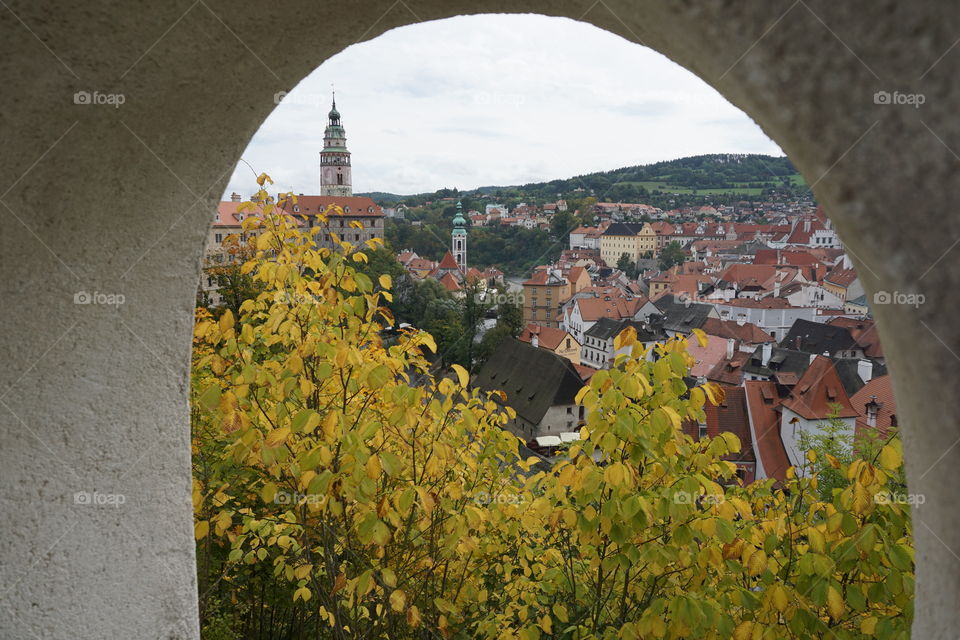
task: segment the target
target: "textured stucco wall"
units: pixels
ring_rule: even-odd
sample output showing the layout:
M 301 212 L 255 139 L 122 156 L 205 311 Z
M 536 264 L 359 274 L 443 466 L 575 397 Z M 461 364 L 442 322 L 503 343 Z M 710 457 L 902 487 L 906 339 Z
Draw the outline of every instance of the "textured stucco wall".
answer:
M 399 25 L 475 12 L 538 12 L 581 19 L 657 49 L 701 76 L 756 119 L 796 162 L 834 218 L 870 292 L 923 292 L 926 304 L 878 306 L 877 314 L 892 368 L 906 439 L 911 489 L 927 497 L 917 516 L 918 595 L 915 638 L 954 638 L 960 623 L 960 529 L 954 492 L 960 484 L 960 408 L 947 390 L 959 382 L 960 323 L 955 323 L 957 263 L 960 126 L 955 116 L 958 96 L 960 17 L 952 2 L 895 2 L 891 0 L 721 2 L 630 0 L 432 0 L 254 3 L 213 1 L 65 3 L 20 0 L 0 8 L 0 129 L 3 133 L 0 160 L 0 416 L 2 503 L 0 637 L 77 638 L 195 638 L 197 633 L 189 490 L 187 375 L 193 297 L 209 215 L 241 150 L 274 105 L 273 93 L 290 88 L 331 54 Z M 921 108 L 873 103 L 875 91 L 923 92 L 927 101 Z M 76 91 L 124 94 L 121 107 L 73 104 Z M 79 291 L 124 295 L 122 305 L 73 303 Z M 75 492 L 97 492 L 98 500 L 124 504 L 75 504 Z

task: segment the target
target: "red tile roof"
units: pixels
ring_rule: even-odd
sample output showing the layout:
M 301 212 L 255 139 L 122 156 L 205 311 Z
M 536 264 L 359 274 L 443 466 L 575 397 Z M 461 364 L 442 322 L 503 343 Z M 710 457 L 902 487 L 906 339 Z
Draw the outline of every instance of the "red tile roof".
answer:
M 729 458 L 742 462 L 753 462 L 755 459 L 746 404 L 746 396 L 743 387 L 734 387 L 725 389 L 725 398 L 718 406 L 709 402 L 704 405 L 708 436 L 715 437 L 725 432 L 732 433 L 737 436 L 741 443 L 741 450 L 738 454 L 734 454 Z
M 554 351 L 560 346 L 564 339 L 569 337 L 573 340 L 569 333 L 561 329 L 548 327 L 533 323 L 528 323 L 518 338 L 520 340 L 524 342 L 531 343 L 534 335 L 538 337 L 539 346 Z
M 298 195 L 296 205 L 289 199 L 285 200 L 281 208 L 288 214 L 297 215 L 314 215 L 326 213 L 328 208 L 332 206 L 339 206 L 344 210 L 343 214 L 331 211 L 327 215 L 350 217 L 384 217 L 382 210 L 370 197 L 356 196 L 344 196 Z M 294 206 L 299 207 L 299 211 L 294 211 Z
M 701 327 L 705 333 L 725 339 L 730 338 L 749 344 L 760 344 L 768 342 L 777 342 L 774 338 L 753 323 L 738 324 L 736 321 L 713 318 L 707 318 Z
M 816 356 L 792 390 L 791 394 L 783 401 L 782 405 L 808 420 L 826 419 L 834 413 L 835 405 L 839 405 L 837 416 L 843 418 L 858 416 L 857 412 L 852 405 L 831 359 L 824 356 Z
M 610 299 L 598 298 L 579 298 L 574 303 L 579 306 L 581 316 L 584 321 L 592 322 L 604 317 L 616 319 L 632 318 L 646 302 L 646 298 L 638 298 L 628 299 L 624 297 L 611 297 Z
M 439 281 L 447 290 L 453 292 L 461 289 L 458 280 L 450 272 L 446 272 L 442 277 L 440 277 Z
M 776 274 L 776 267 L 773 265 L 759 264 L 742 264 L 738 263 L 730 266 L 721 274 L 720 279 L 729 282 L 735 282 L 741 287 L 761 287 Z
M 578 364 L 573 364 L 575 369 L 585 383 L 589 381 L 592 376 L 599 370 L 594 368 L 586 365 Z
M 729 359 L 725 358 L 719 361 L 707 375 L 707 379 L 725 385 L 739 386 L 741 380 L 743 367 L 751 357 L 753 353 L 741 351 L 735 351 L 733 357 Z
M 864 355 L 869 358 L 884 358 L 882 345 L 874 321 L 840 316 L 830 320 L 827 324 L 834 326 L 846 327 L 857 344 L 864 349 Z
M 780 434 L 781 415 L 779 409 L 779 399 L 775 383 L 771 381 L 745 381 L 744 388 L 755 447 L 766 476 L 780 480 L 785 479 L 787 470 L 790 466 L 785 447 Z
M 835 268 L 824 277 L 825 281 L 840 287 L 846 288 L 856 280 L 857 274 L 854 269 Z
M 459 268 L 459 267 L 456 261 L 449 250 L 448 250 L 443 257 L 438 266 L 439 269 L 446 269 L 455 270 Z
M 890 375 L 884 375 L 873 379 L 851 397 L 851 403 L 859 415 L 856 421 L 856 428 L 858 433 L 865 429 L 871 429 L 867 421 L 867 413 L 865 405 L 875 397 L 875 401 L 881 405 L 877 410 L 876 428 L 881 437 L 886 437 L 889 427 L 895 426 L 896 406 Z

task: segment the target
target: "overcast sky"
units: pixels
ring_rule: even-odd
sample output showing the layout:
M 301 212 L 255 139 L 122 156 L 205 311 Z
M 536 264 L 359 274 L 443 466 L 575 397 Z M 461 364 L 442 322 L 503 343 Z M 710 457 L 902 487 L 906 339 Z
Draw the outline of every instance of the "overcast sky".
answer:
M 412 194 L 450 187 L 469 189 L 480 186 L 521 184 L 705 153 L 725 152 L 783 154 L 752 120 L 697 77 L 660 54 L 585 23 L 533 15 L 486 15 L 447 19 L 398 28 L 370 41 L 354 45 L 324 63 L 287 95 L 252 140 L 242 157 L 256 169 L 274 177 L 276 190 L 319 194 L 319 156 L 333 82 L 353 161 L 354 192 L 377 191 Z M 248 195 L 253 191 L 251 170 L 241 163 L 226 190 Z

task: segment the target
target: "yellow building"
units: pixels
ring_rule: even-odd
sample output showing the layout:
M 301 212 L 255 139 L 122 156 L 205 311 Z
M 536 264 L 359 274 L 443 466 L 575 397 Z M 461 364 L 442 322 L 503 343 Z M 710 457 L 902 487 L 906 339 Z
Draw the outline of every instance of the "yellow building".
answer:
M 535 272 L 532 277 L 523 283 L 523 323 L 535 322 L 550 327 L 559 327 L 558 319 L 560 307 L 571 295 L 572 284 L 557 270 L 542 269 Z
M 569 360 L 574 364 L 580 364 L 581 344 L 567 332 L 561 329 L 548 327 L 530 322 L 517 339 L 531 344 L 536 347 L 548 350 Z
M 600 238 L 600 246 L 601 258 L 611 267 L 615 267 L 621 256 L 627 254 L 631 262 L 635 263 L 647 252 L 654 256 L 657 252 L 657 234 L 649 223 L 615 223 L 610 225 Z

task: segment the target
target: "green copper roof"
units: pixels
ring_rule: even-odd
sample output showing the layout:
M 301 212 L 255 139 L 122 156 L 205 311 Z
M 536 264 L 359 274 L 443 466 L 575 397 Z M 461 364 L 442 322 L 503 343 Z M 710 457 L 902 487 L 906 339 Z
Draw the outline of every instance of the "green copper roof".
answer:
M 456 204 L 457 209 L 456 213 L 453 219 L 453 226 L 463 228 L 467 222 L 463 216 L 462 208 L 462 204 L 458 199 L 457 206 Z

